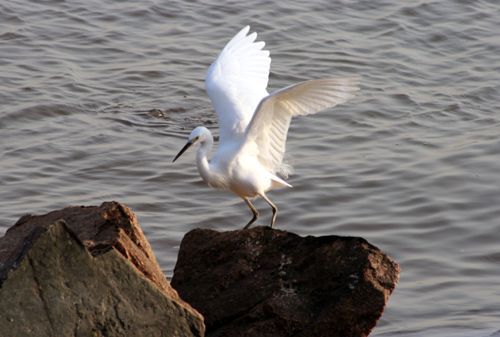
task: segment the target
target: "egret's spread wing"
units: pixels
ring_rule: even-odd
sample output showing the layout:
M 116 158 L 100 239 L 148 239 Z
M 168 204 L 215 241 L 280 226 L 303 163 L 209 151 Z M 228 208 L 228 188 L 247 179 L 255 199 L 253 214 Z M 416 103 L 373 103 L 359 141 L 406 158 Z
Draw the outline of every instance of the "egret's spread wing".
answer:
M 254 42 L 257 35 L 253 33 L 247 36 L 250 27 L 248 26 L 243 29 L 228 43 L 208 70 L 205 83 L 205 88 L 212 102 L 218 117 L 220 128 L 219 144 L 229 141 L 239 141 L 242 137 L 249 122 L 261 99 L 268 95 L 266 89 L 268 82 L 270 62 L 269 52 L 261 49 L 265 46 L 264 42 Z
M 342 103 L 355 96 L 351 92 L 359 90 L 355 85 L 359 84 L 359 79 L 355 77 L 347 77 L 345 78 L 338 78 L 315 80 L 304 82 L 281 89 L 264 98 L 260 103 L 250 123 L 242 140 L 242 148 L 246 152 L 258 156 L 260 163 L 268 170 L 273 173 L 280 173 L 285 177 L 287 173 L 282 166 L 288 129 L 292 116 L 313 114 Z

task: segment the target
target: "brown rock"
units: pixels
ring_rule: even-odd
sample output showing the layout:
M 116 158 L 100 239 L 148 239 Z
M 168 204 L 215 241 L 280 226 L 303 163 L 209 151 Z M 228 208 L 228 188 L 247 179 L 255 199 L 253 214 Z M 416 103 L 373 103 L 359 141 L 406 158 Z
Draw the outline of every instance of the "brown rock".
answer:
M 23 216 L 0 240 L 0 336 L 64 336 L 68 335 L 83 336 L 204 336 L 203 317 L 178 297 L 177 291 L 172 289 L 161 272 L 153 253 L 132 212 L 119 203 L 112 202 L 96 207 L 71 207 L 40 216 Z
M 399 279 L 400 267 L 378 249 L 361 238 L 332 236 L 318 237 L 301 237 L 291 233 L 264 227 L 257 227 L 247 230 L 221 232 L 205 229 L 196 229 L 189 232 L 182 241 L 178 259 L 171 284 L 183 298 L 204 315 L 208 336 L 368 336 L 382 314 L 388 299 Z
M 29 245 L 44 231 L 45 227 L 61 219 L 66 222 L 91 253 L 94 257 L 102 254 L 114 248 L 118 251 L 137 268 L 138 272 L 158 286 L 166 294 L 181 301 L 176 291 L 171 287 L 158 264 L 151 248 L 141 229 L 133 212 L 124 205 L 117 202 L 105 202 L 100 206 L 72 206 L 43 215 L 34 215 L 28 214 L 20 218 L 14 226 L 9 229 L 4 237 L 0 239 L 0 285 L 11 266 L 21 259 L 26 252 Z

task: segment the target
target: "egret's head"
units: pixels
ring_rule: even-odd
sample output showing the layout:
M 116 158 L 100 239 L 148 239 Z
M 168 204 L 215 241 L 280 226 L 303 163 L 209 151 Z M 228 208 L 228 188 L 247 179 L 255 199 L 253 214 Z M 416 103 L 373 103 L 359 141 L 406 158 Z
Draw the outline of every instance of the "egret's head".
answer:
M 176 156 L 173 161 L 174 162 L 185 152 L 192 146 L 196 143 L 202 143 L 210 137 L 212 137 L 211 132 L 207 129 L 204 127 L 196 127 L 191 133 L 188 141 L 186 144 Z

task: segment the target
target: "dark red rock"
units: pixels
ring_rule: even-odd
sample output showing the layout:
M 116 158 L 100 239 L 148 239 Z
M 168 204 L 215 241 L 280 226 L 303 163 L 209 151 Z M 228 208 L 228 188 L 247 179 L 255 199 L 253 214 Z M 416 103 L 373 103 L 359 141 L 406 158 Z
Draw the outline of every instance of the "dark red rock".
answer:
M 188 304 L 181 299 L 162 273 L 150 246 L 137 222 L 135 215 L 125 206 L 116 202 L 107 202 L 98 207 L 70 207 L 39 216 L 25 215 L 0 240 L 0 331 L 2 336 L 15 336 L 28 335 L 35 336 L 68 335 L 83 336 L 92 335 L 121 336 L 125 335 L 144 336 L 158 335 L 167 336 L 204 336 L 203 317 Z
M 196 229 L 189 232 L 182 241 L 178 260 L 171 283 L 183 299 L 188 302 L 204 316 L 208 336 L 368 336 L 381 316 L 388 299 L 399 279 L 400 267 L 385 254 L 362 238 L 333 236 L 317 237 L 301 237 L 291 233 L 264 227 L 255 227 L 248 230 L 221 232 L 205 229 Z
M 11 266 L 21 259 L 27 248 L 44 231 L 46 226 L 53 224 L 57 220 L 64 220 L 76 234 L 93 256 L 98 256 L 114 248 L 135 266 L 140 274 L 154 283 L 163 291 L 170 296 L 180 300 L 176 291 L 171 287 L 158 264 L 150 245 L 142 231 L 133 212 L 124 205 L 117 202 L 105 202 L 100 206 L 72 206 L 43 215 L 34 215 L 28 214 L 20 218 L 14 226 L 9 229 L 4 237 L 0 239 L 0 284 Z
M 17 265 L 8 272 L 0 290 L 0 333 L 1 337 L 36 336 L 105 336 L 109 337 L 134 336 L 193 336 L 203 336 L 205 327 L 199 315 L 183 307 L 163 293 L 158 287 L 138 273 L 134 265 L 128 261 L 114 248 L 109 249 L 106 253 L 93 257 L 71 229 L 62 219 L 52 224 L 37 228 L 36 239 L 27 244 L 23 256 Z

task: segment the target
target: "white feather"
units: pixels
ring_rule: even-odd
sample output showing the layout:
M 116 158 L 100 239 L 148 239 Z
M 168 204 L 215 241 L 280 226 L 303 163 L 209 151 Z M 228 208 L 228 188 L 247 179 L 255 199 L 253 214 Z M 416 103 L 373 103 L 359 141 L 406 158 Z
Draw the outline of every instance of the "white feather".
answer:
M 355 85 L 359 84 L 359 77 L 346 77 L 344 78 L 337 78 L 314 80 L 300 83 L 279 90 L 264 98 L 259 104 L 242 140 L 242 152 L 251 153 L 258 156 L 261 165 L 271 172 L 286 177 L 287 171 L 281 167 L 285 150 L 285 144 L 290 123 L 292 116 L 313 114 L 342 103 L 355 96 L 351 92 L 359 90 Z
M 268 51 L 261 50 L 265 46 L 264 42 L 254 42 L 257 35 L 253 33 L 247 36 L 250 27 L 246 26 L 224 48 L 207 72 L 205 83 L 205 88 L 212 102 L 218 117 L 220 128 L 219 144 L 223 145 L 227 142 L 235 142 L 240 140 L 257 106 L 263 97 L 269 95 L 266 90 L 271 60 Z

